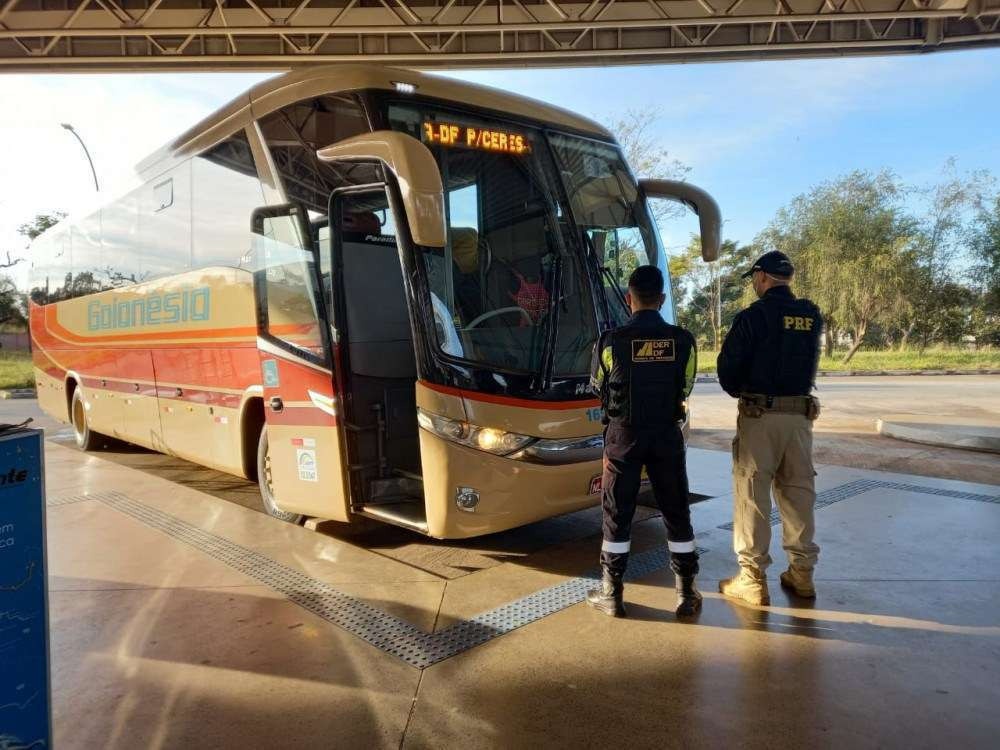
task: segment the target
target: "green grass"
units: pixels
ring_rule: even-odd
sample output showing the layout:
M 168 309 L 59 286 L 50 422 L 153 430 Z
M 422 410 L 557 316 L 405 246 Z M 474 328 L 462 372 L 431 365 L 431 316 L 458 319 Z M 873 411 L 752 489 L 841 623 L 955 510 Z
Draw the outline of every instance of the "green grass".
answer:
M 0 389 L 35 388 L 31 356 L 29 352 L 4 352 L 0 349 Z
M 822 357 L 820 364 L 820 371 L 853 371 L 857 372 L 895 370 L 963 370 L 1000 369 L 1000 349 L 985 349 L 977 351 L 969 351 L 961 349 L 934 348 L 925 350 L 922 354 L 915 350 L 904 351 L 868 350 L 860 350 L 846 365 L 842 361 L 845 352 L 836 352 L 833 358 Z M 715 372 L 717 352 L 703 351 L 699 353 L 698 372 Z

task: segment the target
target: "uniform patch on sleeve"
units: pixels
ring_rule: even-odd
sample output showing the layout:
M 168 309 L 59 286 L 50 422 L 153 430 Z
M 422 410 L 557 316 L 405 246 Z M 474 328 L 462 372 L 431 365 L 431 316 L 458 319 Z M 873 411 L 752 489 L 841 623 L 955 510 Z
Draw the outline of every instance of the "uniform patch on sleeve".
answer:
M 668 362 L 675 361 L 675 339 L 646 339 L 646 340 L 632 340 L 632 362 Z

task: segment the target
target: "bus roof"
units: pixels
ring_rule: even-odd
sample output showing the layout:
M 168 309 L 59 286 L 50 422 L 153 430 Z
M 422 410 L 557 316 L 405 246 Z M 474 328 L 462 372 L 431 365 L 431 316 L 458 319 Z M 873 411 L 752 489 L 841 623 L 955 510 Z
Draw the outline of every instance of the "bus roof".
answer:
M 397 82 L 415 85 L 418 94 L 509 113 L 612 139 L 611 133 L 594 121 L 558 107 L 502 90 L 438 76 L 433 76 L 409 70 L 372 65 L 329 65 L 297 69 L 262 82 L 236 98 L 139 163 L 136 169 L 144 179 L 150 179 L 171 166 L 174 161 L 212 145 L 253 119 L 258 119 L 289 104 L 323 94 L 334 94 L 365 89 L 395 90 Z

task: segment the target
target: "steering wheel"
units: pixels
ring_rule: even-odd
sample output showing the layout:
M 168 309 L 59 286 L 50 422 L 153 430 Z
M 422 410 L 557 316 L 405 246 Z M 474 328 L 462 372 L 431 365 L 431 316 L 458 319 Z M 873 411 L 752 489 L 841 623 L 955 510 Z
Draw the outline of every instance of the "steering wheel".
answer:
M 510 306 L 508 307 L 500 308 L 486 312 L 478 316 L 465 326 L 465 330 L 473 329 L 483 322 L 496 316 L 513 312 L 520 312 L 530 325 L 535 323 L 528 312 L 519 306 Z

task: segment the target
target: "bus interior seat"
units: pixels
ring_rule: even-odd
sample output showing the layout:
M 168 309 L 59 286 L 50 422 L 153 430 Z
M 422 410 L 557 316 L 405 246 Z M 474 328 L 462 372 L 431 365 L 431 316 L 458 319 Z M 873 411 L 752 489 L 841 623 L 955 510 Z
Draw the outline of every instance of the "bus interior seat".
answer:
M 351 370 L 354 374 L 373 377 L 397 377 L 416 378 L 416 365 L 406 296 L 396 243 L 350 240 L 345 239 L 343 245 L 344 277 L 350 361 Z
M 485 305 L 485 265 L 488 261 L 489 253 L 488 245 L 475 228 L 467 227 L 455 227 L 450 230 L 451 247 L 454 270 L 454 289 L 463 320 L 471 320 L 480 314 Z
M 374 407 L 382 407 L 386 419 L 385 454 L 390 467 L 418 473 L 420 466 L 415 397 L 416 363 L 405 288 L 396 242 L 390 235 L 384 235 L 375 215 L 358 214 L 358 220 L 349 228 L 345 227 L 342 242 L 347 338 L 352 398 L 352 420 L 363 428 L 375 425 Z M 378 456 L 374 431 L 359 437 L 357 463 L 369 464 Z

